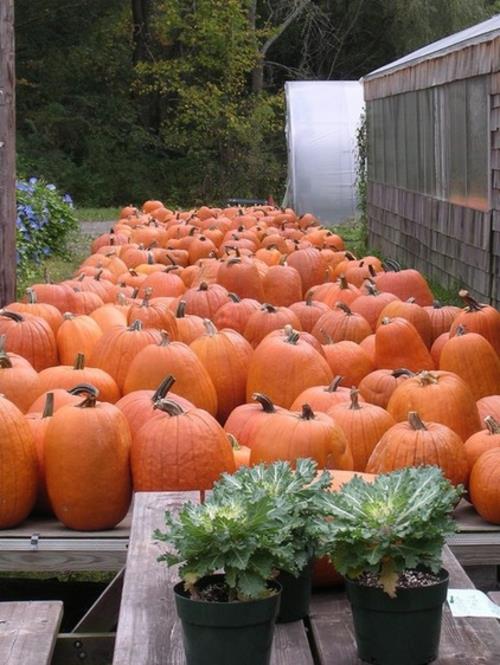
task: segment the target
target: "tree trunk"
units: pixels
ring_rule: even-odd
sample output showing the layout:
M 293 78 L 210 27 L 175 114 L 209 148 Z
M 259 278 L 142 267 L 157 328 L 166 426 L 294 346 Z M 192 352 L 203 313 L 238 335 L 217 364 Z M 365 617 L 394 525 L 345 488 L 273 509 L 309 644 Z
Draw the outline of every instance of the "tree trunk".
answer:
M 14 44 L 14 0 L 0 0 L 0 307 L 15 300 L 16 274 L 16 194 L 15 183 L 16 179 L 15 168 L 15 67 Z
M 151 0 L 132 0 L 133 36 L 133 64 L 134 66 L 140 62 L 151 59 L 150 46 L 150 41 L 149 22 L 151 7 Z

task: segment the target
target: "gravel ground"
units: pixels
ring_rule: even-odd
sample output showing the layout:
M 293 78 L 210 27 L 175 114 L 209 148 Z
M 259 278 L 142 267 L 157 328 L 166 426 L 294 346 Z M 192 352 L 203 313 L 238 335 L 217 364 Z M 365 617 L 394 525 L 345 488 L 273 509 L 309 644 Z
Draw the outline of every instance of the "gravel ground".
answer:
M 109 231 L 112 226 L 115 222 L 111 221 L 107 221 L 87 222 L 80 222 L 80 227 L 83 234 L 90 236 L 92 239 L 100 235 Z

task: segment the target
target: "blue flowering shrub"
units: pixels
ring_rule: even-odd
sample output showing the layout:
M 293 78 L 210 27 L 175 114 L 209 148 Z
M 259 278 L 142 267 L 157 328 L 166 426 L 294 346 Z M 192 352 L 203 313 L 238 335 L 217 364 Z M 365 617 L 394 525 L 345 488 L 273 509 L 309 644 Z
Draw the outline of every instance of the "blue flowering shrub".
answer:
M 22 282 L 35 278 L 44 260 L 51 256 L 58 256 L 62 258 L 69 258 L 68 242 L 78 229 L 78 223 L 73 211 L 73 202 L 69 194 L 60 195 L 55 185 L 34 177 L 27 180 L 17 180 L 16 185 L 16 199 L 17 207 L 16 230 L 16 251 L 18 280 Z

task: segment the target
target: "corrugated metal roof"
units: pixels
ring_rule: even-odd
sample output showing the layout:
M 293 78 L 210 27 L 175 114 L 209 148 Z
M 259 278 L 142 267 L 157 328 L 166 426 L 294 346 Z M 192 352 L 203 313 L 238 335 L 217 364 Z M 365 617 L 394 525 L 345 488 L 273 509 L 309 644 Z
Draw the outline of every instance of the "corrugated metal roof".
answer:
M 442 39 L 427 45 L 395 61 L 373 71 L 364 77 L 365 80 L 371 79 L 405 67 L 426 59 L 430 56 L 436 56 L 471 45 L 491 40 L 494 37 L 500 35 L 500 14 L 489 19 L 466 29 L 448 36 Z

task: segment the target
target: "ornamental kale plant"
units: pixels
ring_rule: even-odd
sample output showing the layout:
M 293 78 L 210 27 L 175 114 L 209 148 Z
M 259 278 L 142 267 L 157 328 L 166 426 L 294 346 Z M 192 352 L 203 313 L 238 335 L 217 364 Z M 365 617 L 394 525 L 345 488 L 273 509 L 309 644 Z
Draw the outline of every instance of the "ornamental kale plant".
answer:
M 26 281 L 35 273 L 36 268 L 47 257 L 54 255 L 64 258 L 68 257 L 67 243 L 70 236 L 78 227 L 77 220 L 72 210 L 73 204 L 71 197 L 67 194 L 61 195 L 53 184 L 47 183 L 42 179 L 31 178 L 27 180 L 18 180 L 16 184 L 16 196 L 17 206 L 16 229 L 17 268 L 19 280 Z
M 400 572 L 422 565 L 437 573 L 441 566 L 441 555 L 446 536 L 454 532 L 456 528 L 451 514 L 463 491 L 461 485 L 455 488 L 443 476 L 439 467 L 429 467 L 407 468 L 377 477 L 372 484 L 357 476 L 343 486 L 340 491 L 323 495 L 322 499 L 331 518 L 323 524 L 327 553 L 337 570 L 350 578 L 355 579 L 365 572 L 371 572 L 377 576 L 384 590 L 393 598 L 396 594 L 396 586 Z
M 297 460 L 295 471 L 286 461 L 279 461 L 268 465 L 262 464 L 252 467 L 243 467 L 233 474 L 223 474 L 220 480 L 214 485 L 213 494 L 215 499 L 223 503 L 228 497 L 237 496 L 243 497 L 247 504 L 258 501 L 264 496 L 273 500 L 282 512 L 288 514 L 289 523 L 292 527 L 290 534 L 290 541 L 294 554 L 291 566 L 283 570 L 297 576 L 313 557 L 322 554 L 322 532 L 321 523 L 325 515 L 324 503 L 319 499 L 330 487 L 331 477 L 328 471 L 324 471 L 320 476 L 316 478 L 317 464 L 310 458 Z
M 169 511 L 165 513 L 166 533 L 156 530 L 153 537 L 170 545 L 171 550 L 159 557 L 159 561 L 164 561 L 170 566 L 180 564 L 179 574 L 192 598 L 198 598 L 196 584 L 201 578 L 220 571 L 224 572 L 228 601 L 256 599 L 270 594 L 267 582 L 275 576 L 278 569 L 291 567 L 294 551 L 291 541 L 293 525 L 289 523 L 288 514 L 269 497 L 264 496 L 249 503 L 242 497 L 226 497 L 221 502 L 212 495 L 202 504 L 185 503 L 176 519 Z

